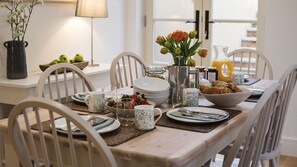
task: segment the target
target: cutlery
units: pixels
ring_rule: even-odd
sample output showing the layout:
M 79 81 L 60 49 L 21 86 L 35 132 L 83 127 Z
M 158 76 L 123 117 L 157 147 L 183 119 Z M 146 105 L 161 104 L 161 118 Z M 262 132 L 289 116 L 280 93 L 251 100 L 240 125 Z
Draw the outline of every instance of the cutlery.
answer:
M 179 111 L 182 115 L 190 117 L 194 117 L 197 116 L 210 119 L 220 119 L 226 117 L 228 114 L 223 115 L 219 114 L 210 113 L 206 113 L 199 111 L 195 111 L 189 110 L 185 108 L 180 108 L 179 110 L 178 108 L 178 113 Z
M 95 126 L 104 122 L 108 120 L 107 119 L 101 118 L 95 116 L 91 116 L 91 117 L 86 120 L 86 121 L 90 123 L 91 126 Z M 71 131 L 72 131 L 74 132 L 79 130 L 79 128 L 73 124 L 71 122 Z M 59 128 L 65 131 L 67 130 L 67 125 L 64 125 L 66 126 Z

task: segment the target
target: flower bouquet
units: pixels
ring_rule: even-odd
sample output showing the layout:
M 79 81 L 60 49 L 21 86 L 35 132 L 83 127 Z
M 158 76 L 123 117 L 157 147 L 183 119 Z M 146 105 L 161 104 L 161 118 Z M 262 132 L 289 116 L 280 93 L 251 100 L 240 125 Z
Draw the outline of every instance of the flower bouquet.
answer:
M 157 42 L 161 47 L 162 45 L 161 51 L 160 49 L 161 54 L 167 54 L 168 52 L 172 54 L 174 62 L 174 65 L 186 66 L 187 65 L 191 66 L 195 66 L 195 61 L 191 57 L 197 53 L 198 53 L 198 49 L 202 42 L 201 41 L 200 43 L 198 39 L 195 39 L 196 34 L 195 30 L 188 33 L 183 31 L 177 30 L 175 32 L 168 34 L 166 38 L 162 36 L 158 36 L 156 40 L 156 44 Z

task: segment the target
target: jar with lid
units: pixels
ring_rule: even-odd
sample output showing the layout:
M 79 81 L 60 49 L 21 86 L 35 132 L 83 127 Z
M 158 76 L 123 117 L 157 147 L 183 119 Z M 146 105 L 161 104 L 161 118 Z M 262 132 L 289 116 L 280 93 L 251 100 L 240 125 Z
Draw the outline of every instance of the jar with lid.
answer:
M 165 79 L 166 68 L 161 66 L 148 66 L 147 68 L 146 66 L 145 72 L 146 76 L 159 78 L 161 79 Z
M 188 78 L 189 82 L 189 88 L 198 88 L 199 82 L 199 74 L 197 69 L 192 67 L 191 67 L 189 71 L 189 80 Z
M 209 80 L 211 82 L 217 80 L 218 80 L 218 72 L 216 67 L 208 67 L 207 70 L 207 80 Z
M 206 67 L 204 66 L 196 66 L 197 72 L 198 70 L 199 78 L 200 79 L 207 79 L 206 74 Z

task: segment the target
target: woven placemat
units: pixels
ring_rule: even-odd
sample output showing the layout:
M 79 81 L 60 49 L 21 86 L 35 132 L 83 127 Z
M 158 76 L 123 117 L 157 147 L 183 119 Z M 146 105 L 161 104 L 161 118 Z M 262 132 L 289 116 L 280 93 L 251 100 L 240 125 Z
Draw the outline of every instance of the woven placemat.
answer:
M 88 113 L 99 114 L 99 115 L 109 113 L 109 112 L 110 111 L 106 110 L 103 112 L 97 113 L 97 112 L 95 113 L 91 112 L 88 110 L 88 106 L 86 104 L 74 101 L 70 101 L 68 102 L 64 102 L 63 104 L 73 110 L 84 112 Z
M 212 123 L 205 123 L 201 124 L 197 123 L 188 123 L 182 122 L 175 120 L 172 119 L 167 116 L 166 113 L 163 114 L 161 118 L 156 124 L 156 125 L 161 126 L 173 128 L 179 129 L 192 131 L 206 133 L 211 131 L 220 125 L 229 120 L 235 117 L 241 113 L 242 112 L 238 110 L 228 109 L 220 109 L 229 113 L 229 117 L 225 120 L 220 122 Z
M 148 131 L 138 130 L 133 126 L 126 127 L 122 127 L 120 126 L 119 128 L 111 132 L 101 134 L 101 136 L 104 140 L 108 146 L 116 146 L 134 138 L 151 131 L 151 130 Z M 50 125 L 50 121 L 47 121 L 42 123 L 43 131 L 47 133 L 52 133 L 52 131 Z M 86 137 L 84 136 L 74 136 L 75 139 L 83 140 L 86 141 Z M 31 128 L 35 130 L 38 130 L 37 124 L 31 126 Z M 66 134 L 62 134 L 60 133 L 61 137 L 62 136 L 68 137 L 67 136 Z

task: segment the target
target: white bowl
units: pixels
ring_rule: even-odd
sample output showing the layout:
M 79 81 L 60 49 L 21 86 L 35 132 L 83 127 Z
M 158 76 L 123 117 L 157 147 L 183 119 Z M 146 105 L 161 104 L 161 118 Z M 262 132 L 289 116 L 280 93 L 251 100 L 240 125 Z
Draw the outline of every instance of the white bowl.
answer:
M 168 96 L 158 97 L 147 97 L 146 96 L 147 100 L 154 102 L 156 105 L 157 106 L 158 106 L 164 103 L 168 100 L 169 94 Z
M 133 86 L 134 92 L 141 92 L 151 94 L 161 94 L 169 92 L 170 89 L 168 89 L 160 91 L 154 91 L 144 90 L 134 86 L 134 88 Z
M 232 107 L 247 99 L 252 93 L 253 92 L 247 89 L 241 88 L 244 91 L 242 92 L 233 93 L 221 94 L 205 94 L 201 93 L 207 100 L 213 103 L 218 106 L 228 107 Z
M 144 92 L 158 92 L 166 90 L 170 88 L 170 86 L 168 82 L 162 79 L 157 78 L 153 77 L 142 77 L 135 80 L 134 79 L 133 86 L 139 90 L 142 90 Z
M 145 92 L 134 89 L 134 92 L 139 92 L 140 94 L 144 94 L 146 96 L 152 96 L 157 97 L 162 96 L 166 96 L 170 94 L 169 90 L 165 92 L 154 92 L 156 93 L 150 92 Z

